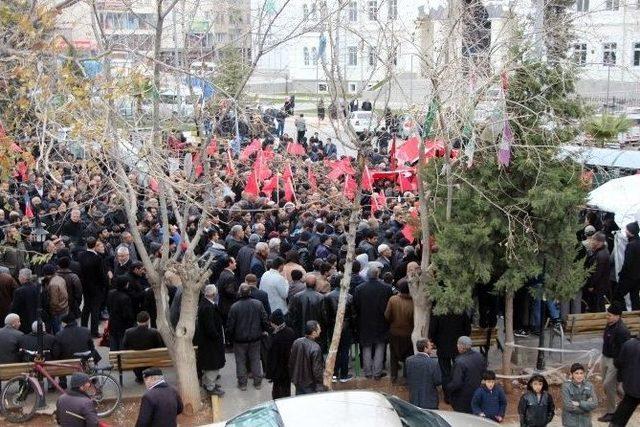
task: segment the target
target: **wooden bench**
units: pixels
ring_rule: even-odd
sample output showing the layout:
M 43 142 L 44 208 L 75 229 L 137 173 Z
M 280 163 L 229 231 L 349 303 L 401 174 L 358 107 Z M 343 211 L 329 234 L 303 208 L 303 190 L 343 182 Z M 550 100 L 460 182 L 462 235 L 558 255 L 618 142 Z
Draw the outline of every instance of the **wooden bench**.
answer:
M 33 362 L 24 362 L 20 363 L 0 364 L 0 381 L 5 381 L 25 373 L 32 372 Z M 46 370 L 52 377 L 65 376 L 70 375 L 79 370 L 71 367 L 53 366 L 46 366 Z M 67 364 L 77 367 L 79 365 L 80 359 L 70 359 L 66 360 L 61 360 L 51 361 L 52 363 Z
M 119 371 L 119 379 L 121 386 L 123 382 L 123 372 L 127 371 L 131 371 L 138 368 L 157 367 L 173 367 L 173 362 L 166 347 L 144 350 L 133 350 L 109 351 L 109 363 Z M 194 350 L 197 350 L 197 346 L 194 346 Z
M 578 336 L 595 335 L 602 335 L 606 326 L 606 312 L 600 313 L 570 314 L 566 316 L 566 322 L 565 331 L 568 335 L 568 341 L 572 343 L 574 335 Z M 640 311 L 627 311 L 622 313 L 622 319 L 627 327 L 633 335 L 640 333 Z
M 480 347 L 480 352 L 486 357 L 491 346 L 493 341 L 495 340 L 499 348 L 500 346 L 497 337 L 497 328 L 477 328 L 473 327 L 469 338 L 472 340 L 472 347 Z

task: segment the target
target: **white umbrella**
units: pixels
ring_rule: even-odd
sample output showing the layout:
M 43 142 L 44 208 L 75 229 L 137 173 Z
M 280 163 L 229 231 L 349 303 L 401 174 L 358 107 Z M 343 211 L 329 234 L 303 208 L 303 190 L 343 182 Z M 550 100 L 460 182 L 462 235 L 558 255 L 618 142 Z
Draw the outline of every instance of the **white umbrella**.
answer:
M 629 223 L 640 219 L 640 175 L 637 174 L 611 180 L 591 191 L 587 198 L 588 205 L 596 207 L 600 210 L 614 213 L 615 217 L 615 221 L 622 230 Z

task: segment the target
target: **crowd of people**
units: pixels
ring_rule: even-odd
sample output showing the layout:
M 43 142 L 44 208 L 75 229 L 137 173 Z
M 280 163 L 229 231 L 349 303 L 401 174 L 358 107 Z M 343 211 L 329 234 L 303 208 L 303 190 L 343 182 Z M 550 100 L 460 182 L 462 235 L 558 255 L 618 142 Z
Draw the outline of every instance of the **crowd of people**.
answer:
M 177 219 L 169 207 L 169 224 L 163 224 L 156 189 L 135 170 L 130 170 L 130 183 L 141 188 L 135 225 L 130 223 L 120 199 L 97 166 L 62 154 L 47 176 L 38 174 L 27 164 L 0 187 L 0 317 L 6 320 L 0 335 L 0 364 L 23 361 L 22 348 L 36 350 L 39 321 L 45 326 L 44 344 L 53 359 L 71 358 L 75 353 L 107 344 L 111 350 L 142 350 L 164 346 L 160 334 L 154 329 L 157 319 L 156 298 L 138 251 L 143 250 L 154 260 L 160 256 L 164 234 L 169 232 L 169 252 L 185 250 L 182 244 L 204 220 L 203 237 L 195 251 L 201 260 L 212 260 L 209 284 L 203 288 L 199 303 L 194 343 L 198 345 L 197 366 L 203 388 L 210 394 L 222 396 L 221 375 L 228 353 L 234 352 L 237 386 L 246 391 L 249 381 L 259 390 L 265 377 L 272 383 L 272 398 L 290 396 L 292 383 L 297 395 L 322 391 L 324 362 L 333 332 L 346 259 L 349 211 L 345 208 L 346 176 L 334 181 L 319 175 L 320 185 L 314 188 L 307 179 L 295 180 L 293 201 L 282 188 L 270 193 L 246 191 L 246 176 L 252 172 L 250 162 L 235 162 L 233 174 L 223 175 L 223 194 L 205 220 L 197 208 L 188 217 L 187 236 L 181 235 Z M 469 336 L 473 319 L 482 327 L 495 327 L 500 307 L 490 283 L 477 285 L 477 313 L 452 313 L 433 317 L 427 337 L 413 345 L 413 303 L 408 284 L 419 269 L 421 246 L 404 232 L 416 203 L 416 193 L 401 190 L 392 178 L 375 182 L 375 190 L 385 197 L 385 205 L 374 210 L 370 193 L 362 197 L 363 211 L 356 232 L 356 259 L 353 264 L 333 381 L 345 383 L 353 379 L 351 344 L 358 343 L 364 377 L 377 381 L 389 374 L 393 382 L 407 381 L 413 403 L 424 408 L 438 408 L 438 385 L 454 409 L 501 421 L 505 417 L 506 401 L 493 372 L 487 370 L 487 358 L 473 349 Z M 595 224 L 590 214 L 579 245 L 588 266 L 593 266 L 578 305 L 569 312 L 581 312 L 583 299 L 589 311 L 604 311 L 605 298 L 612 297 L 609 313 L 617 317 L 605 330 L 603 353 L 606 367 L 607 414 L 615 426 L 624 426 L 638 403 L 638 341 L 619 331 L 625 296 L 629 292 L 633 309 L 637 309 L 640 280 L 640 246 L 637 222 L 625 226 L 628 241 L 619 281 L 611 291 L 608 243 L 610 228 Z M 581 425 L 598 403 L 583 366 L 573 365 L 570 382 L 563 386 L 563 419 L 566 425 Z M 523 426 L 544 426 L 553 418 L 554 404 L 544 377 L 533 375 L 518 408 Z M 291 162 L 295 177 L 306 173 L 306 167 L 322 167 L 324 159 L 338 159 L 336 145 L 315 135 L 306 141 L 306 130 L 297 119 L 298 139 L 304 148 L 300 163 Z M 181 283 L 169 280 L 167 292 L 170 321 L 175 327 L 180 316 Z M 168 138 L 169 151 L 181 165 L 189 148 L 184 137 L 174 132 Z M 161 372 L 135 371 L 136 382 L 147 383 L 150 392 L 164 388 Z M 230 171 L 223 147 L 207 161 L 214 171 Z M 153 414 L 144 398 L 141 425 L 154 425 Z M 620 379 L 627 394 L 617 409 L 614 389 Z M 80 394 L 87 378 L 71 377 L 70 388 Z M 528 307 L 542 303 L 528 292 L 517 304 Z M 553 301 L 549 306 L 550 318 L 559 322 L 561 310 Z M 278 156 L 285 156 L 285 147 L 294 140 L 283 133 Z M 373 165 L 389 163 L 380 153 L 370 152 Z M 143 239 L 136 246 L 130 227 L 135 226 Z M 262 150 L 270 150 L 270 138 L 264 138 Z M 538 281 L 532 281 L 525 289 L 543 285 Z M 170 410 L 180 413 L 180 404 Z M 24 150 L 38 150 L 25 144 Z

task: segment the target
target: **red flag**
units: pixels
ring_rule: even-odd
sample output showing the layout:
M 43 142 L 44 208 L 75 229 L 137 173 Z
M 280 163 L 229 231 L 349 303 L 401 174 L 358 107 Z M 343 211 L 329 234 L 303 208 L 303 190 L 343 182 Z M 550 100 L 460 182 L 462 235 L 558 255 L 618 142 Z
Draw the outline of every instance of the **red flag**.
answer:
M 245 161 L 254 153 L 260 150 L 262 146 L 259 140 L 255 139 L 241 152 L 240 157 L 240 161 Z
M 150 189 L 156 193 L 160 192 L 159 191 L 159 186 L 158 182 L 155 177 L 151 177 L 149 181 L 149 185 Z
M 365 165 L 365 166 L 362 177 L 362 188 L 365 190 L 369 191 L 373 191 L 373 181 L 372 177 L 368 168 L 369 167 Z
M 355 197 L 357 189 L 357 184 L 353 178 L 351 176 L 347 175 L 345 179 L 344 188 L 343 194 L 348 198 L 352 201 Z
M 30 201 L 25 206 L 25 216 L 29 218 L 33 218 L 34 216 Z
M 20 161 L 17 165 L 17 172 L 20 177 L 22 182 L 24 182 L 28 181 L 28 167 L 26 162 L 22 161 Z
M 410 242 L 412 242 L 415 240 L 414 233 L 414 228 L 408 224 L 405 224 L 405 225 L 401 231 L 402 235 Z
M 257 180 L 255 175 L 253 172 L 248 175 L 246 184 L 244 190 L 246 192 L 249 194 L 252 194 L 256 196 L 259 194 L 259 190 Z
M 302 155 L 306 154 L 306 152 L 303 145 L 299 144 L 300 143 L 292 142 L 294 143 L 289 143 L 286 150 L 288 154 L 295 155 Z
M 308 171 L 307 178 L 312 191 L 316 192 L 318 188 L 317 185 L 317 180 L 315 175 L 312 170 L 310 165 L 308 165 Z
M 288 202 L 295 200 L 295 192 L 292 180 L 289 176 L 289 178 L 285 178 L 284 183 L 285 200 Z
M 410 191 L 415 191 L 417 188 L 417 184 L 413 176 L 404 176 L 406 175 L 401 173 L 398 177 L 398 180 L 401 192 Z
M 293 175 L 291 167 L 289 163 L 287 163 L 284 168 L 282 177 L 286 180 L 287 179 L 292 179 L 293 177 Z
M 376 197 L 375 195 L 376 201 L 380 209 L 386 208 L 387 206 L 387 199 L 384 193 L 382 192 L 380 192 L 379 192 Z
M 392 141 L 391 147 L 389 152 L 390 160 L 390 167 L 391 171 L 393 171 L 397 168 L 396 147 L 396 138 L 394 134 Z
M 212 137 L 209 144 L 207 148 L 206 155 L 211 156 L 217 157 L 218 153 L 218 148 L 217 141 L 215 137 Z
M 344 174 L 344 173 L 340 168 L 336 168 L 330 171 L 327 175 L 327 179 L 331 181 L 335 181 L 336 180 Z
M 268 178 L 272 175 L 272 171 L 266 166 L 266 163 L 264 151 L 260 150 L 257 155 L 256 159 L 253 166 L 253 170 L 255 175 L 259 182 L 263 181 Z
M 370 198 L 371 206 L 371 213 L 374 214 L 379 210 L 380 210 L 380 207 L 378 203 L 377 197 L 377 193 L 373 193 Z
M 278 185 L 278 178 L 279 177 L 275 176 L 271 178 L 266 180 L 265 180 L 261 191 L 270 196 L 273 191 L 277 189 Z
M 233 165 L 233 161 L 232 156 L 230 150 L 227 150 L 227 157 L 226 174 L 230 176 L 236 175 L 235 174 L 235 169 Z
M 197 152 L 193 157 L 193 163 L 195 167 L 194 168 L 195 177 L 198 178 L 201 176 L 204 171 L 204 168 L 201 161 L 200 160 L 200 156 Z

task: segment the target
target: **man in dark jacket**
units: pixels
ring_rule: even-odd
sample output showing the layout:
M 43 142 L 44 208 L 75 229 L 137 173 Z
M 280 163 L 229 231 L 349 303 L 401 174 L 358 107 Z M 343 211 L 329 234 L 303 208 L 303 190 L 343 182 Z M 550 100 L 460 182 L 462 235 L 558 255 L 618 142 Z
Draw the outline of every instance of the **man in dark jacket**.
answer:
M 245 276 L 250 273 L 251 265 L 251 261 L 253 257 L 255 250 L 256 244 L 260 241 L 260 237 L 256 234 L 251 234 L 248 240 L 248 244 L 239 249 L 236 259 L 237 265 L 236 271 L 238 280 L 240 281 L 244 280 Z
M 0 319 L 4 319 L 10 312 L 11 305 L 13 300 L 13 296 L 15 291 L 18 287 L 16 280 L 11 275 L 8 268 L 0 266 Z
M 96 351 L 91 335 L 88 329 L 77 325 L 75 316 L 69 314 L 62 318 L 62 322 L 65 326 L 56 334 L 52 352 L 54 359 L 73 359 L 75 353 L 84 352 L 91 350 L 94 355 L 94 361 L 97 363 L 100 357 Z
M 81 313 L 80 308 L 82 301 L 83 294 L 82 289 L 82 284 L 78 275 L 73 272 L 70 268 L 70 259 L 67 257 L 58 258 L 58 269 L 57 274 L 65 280 L 67 291 L 69 311 L 77 317 L 79 317 Z
M 354 298 L 355 313 L 358 325 L 358 337 L 362 349 L 363 369 L 365 377 L 379 380 L 382 375 L 384 356 L 386 343 L 389 337 L 389 326 L 385 318 L 385 312 L 389 298 L 393 295 L 392 288 L 379 280 L 380 268 L 373 266 L 368 269 L 367 273 L 368 281 L 356 288 Z
M 451 381 L 446 387 L 449 394 L 452 406 L 455 411 L 468 413 L 472 413 L 471 402 L 474 393 L 481 383 L 482 379 L 482 375 L 486 369 L 486 359 L 480 354 L 472 349 L 472 340 L 467 336 L 461 336 L 457 341 L 457 347 L 459 355 L 456 358 L 453 368 Z
M 317 277 L 308 274 L 305 278 L 306 289 L 294 295 L 289 304 L 289 321 L 292 328 L 298 337 L 304 336 L 304 329 L 307 322 L 313 320 L 322 323 L 324 319 L 323 308 L 323 295 L 315 291 Z
M 443 389 L 445 387 L 445 400 L 449 400 L 446 390 L 446 385 L 450 380 L 453 361 L 457 354 L 457 341 L 460 336 L 469 336 L 471 332 L 471 322 L 469 316 L 464 312 L 461 314 L 449 314 L 434 316 L 431 319 L 429 329 L 429 340 L 436 346 L 439 364 L 441 369 Z
M 228 336 L 234 347 L 234 354 L 236 362 L 236 372 L 239 388 L 244 391 L 247 387 L 247 359 L 253 376 L 254 387 L 260 390 L 263 375 L 260 357 L 261 340 L 263 333 L 270 330 L 266 311 L 260 301 L 251 298 L 251 289 L 249 285 L 241 284 L 239 292 L 239 300 L 232 305 L 228 315 L 227 328 Z
M 93 337 L 100 337 L 98 330 L 100 319 L 100 310 L 107 287 L 107 277 L 104 268 L 103 258 L 99 254 L 104 244 L 92 237 L 87 239 L 87 250 L 79 254 L 79 260 L 81 267 L 81 275 L 80 277 L 83 288 L 84 303 L 81 315 L 81 320 L 82 326 L 87 326 L 89 321 L 89 316 L 91 316 L 91 333 Z
M 130 328 L 125 331 L 122 346 L 124 350 L 144 350 L 164 347 L 163 339 L 158 331 L 150 327 L 150 317 L 149 313 L 145 311 L 142 311 L 137 314 L 137 326 Z M 143 382 L 142 372 L 147 368 L 135 368 L 134 373 L 136 378 L 136 382 L 141 383 Z
M 226 239 L 225 243 L 227 250 L 228 254 L 233 257 L 237 257 L 240 250 L 246 244 L 244 240 L 245 235 L 244 230 L 242 226 L 236 223 L 231 229 Z
M 10 311 L 18 315 L 21 323 L 20 330 L 24 333 L 29 333 L 31 325 L 37 318 L 38 303 L 41 299 L 40 292 L 40 285 L 32 283 L 32 273 L 30 269 L 20 269 L 18 278 L 20 286 L 14 293 L 13 300 Z
M 236 302 L 239 285 L 235 272 L 237 266 L 236 261 L 233 257 L 229 257 L 226 261 L 226 264 L 217 281 L 217 287 L 219 294 L 219 309 L 222 315 L 223 321 L 225 325 L 229 310 L 232 304 Z
M 640 372 L 640 339 L 636 338 L 631 338 L 622 347 L 618 357 L 615 361 L 615 365 L 618 370 L 618 380 L 623 383 L 624 397 L 617 407 L 610 425 L 612 427 L 621 427 L 626 426 L 634 411 L 640 403 L 640 377 L 637 372 Z
M 38 344 L 38 321 L 34 321 L 31 327 L 32 331 L 28 334 L 25 334 L 20 337 L 18 347 L 22 349 L 33 351 L 38 351 L 40 348 Z M 51 354 L 55 340 L 55 337 L 44 330 L 44 325 L 42 325 L 43 330 L 42 339 L 42 349 L 46 351 L 45 356 L 45 360 L 51 360 Z M 31 361 L 31 356 L 25 353 L 22 358 L 25 363 Z
M 0 364 L 9 363 L 16 363 L 21 361 L 19 349 L 20 349 L 20 341 L 23 335 L 23 334 L 20 330 L 20 319 L 16 313 L 10 313 L 5 317 L 4 322 L 5 326 L 0 331 Z
M 268 316 L 271 314 L 271 308 L 269 303 L 268 294 L 264 291 L 257 288 L 258 280 L 254 274 L 248 274 L 245 278 L 245 283 L 250 286 L 250 294 L 251 298 L 260 301 L 263 305 Z
M 617 290 L 615 293 L 615 300 L 624 301 L 625 294 L 629 293 L 633 310 L 640 310 L 640 240 L 638 236 L 639 228 L 637 221 L 627 224 L 625 231 L 628 241 L 627 245 L 625 249 L 624 261 L 619 274 L 619 282 Z
M 285 324 L 284 316 L 281 310 L 277 309 L 271 315 L 270 319 L 273 330 L 271 341 L 271 345 L 268 352 L 267 362 L 266 377 L 271 380 L 273 384 L 272 393 L 272 399 L 287 397 L 291 396 L 291 378 L 288 368 L 292 344 L 296 338 L 293 330 Z
M 300 395 L 324 391 L 323 376 L 324 363 L 321 348 L 315 340 L 320 336 L 321 330 L 319 323 L 313 320 L 306 323 L 305 328 L 305 336 L 295 340 L 292 346 L 289 362 L 289 370 L 292 381 L 296 388 L 296 395 Z
M 618 389 L 617 370 L 614 363 L 620 352 L 623 345 L 630 337 L 630 333 L 621 318 L 622 313 L 625 309 L 625 305 L 618 301 L 613 301 L 608 308 L 607 315 L 607 324 L 604 331 L 602 352 L 603 386 L 606 398 L 606 410 L 604 415 L 598 419 L 601 422 L 611 422 L 616 407 L 617 389 Z
M 77 372 L 72 374 L 70 381 L 70 389 L 59 397 L 56 404 L 56 420 L 59 425 L 66 427 L 98 427 L 98 417 L 96 408 L 93 402 L 87 393 L 93 387 L 87 374 L 81 372 Z
M 349 372 L 349 350 L 353 341 L 353 334 L 352 329 L 354 328 L 353 309 L 353 298 L 351 294 L 346 295 L 347 300 L 345 310 L 340 341 L 338 347 L 334 372 L 334 376 L 342 383 L 350 381 L 353 377 Z M 335 326 L 335 321 L 339 304 L 340 288 L 340 283 L 343 277 L 341 274 L 337 274 L 332 277 L 331 282 L 332 291 L 324 296 L 324 312 L 326 321 L 327 337 L 332 337 Z
M 605 296 L 610 292 L 610 254 L 606 246 L 606 238 L 605 234 L 601 232 L 597 232 L 590 238 L 591 254 L 587 259 L 585 265 L 587 269 L 593 267 L 594 269 L 588 277 L 584 286 L 584 290 L 583 297 L 587 304 L 588 312 L 596 313 L 604 311 L 605 307 Z
M 254 254 L 251 260 L 250 269 L 250 273 L 255 275 L 259 282 L 262 276 L 266 271 L 266 260 L 269 254 L 269 249 L 267 243 L 263 242 L 259 242 L 256 246 Z
M 364 253 L 368 255 L 369 262 L 376 259 L 378 255 L 376 251 L 376 246 L 378 239 L 378 237 L 374 230 L 366 229 L 363 234 L 363 239 L 357 247 Z
M 220 384 L 220 369 L 225 366 L 224 331 L 223 320 L 222 315 L 216 301 L 217 293 L 217 289 L 215 285 L 210 284 L 205 287 L 204 292 L 204 297 L 198 306 L 196 333 L 196 342 L 198 346 L 197 355 L 197 366 L 198 372 L 202 372 L 202 384 L 204 388 L 209 395 L 214 395 L 221 396 L 225 393 Z
M 108 295 L 107 304 L 110 316 L 109 320 L 110 342 L 110 351 L 118 351 L 124 349 L 122 344 L 125 331 L 134 325 L 135 317 L 132 301 L 128 293 L 129 283 L 128 276 L 119 276 L 114 278 L 115 289 L 111 290 Z
M 410 403 L 424 409 L 438 409 L 438 393 L 437 386 L 441 385 L 441 372 L 436 359 L 431 356 L 432 350 L 432 344 L 425 339 L 419 339 L 416 343 L 417 353 L 407 358 L 405 365 L 405 371 L 410 397 Z
M 135 427 L 177 427 L 177 415 L 181 414 L 183 410 L 183 404 L 179 393 L 165 382 L 162 371 L 157 368 L 149 368 L 143 372 L 144 381 L 147 389 L 142 398 L 138 417 Z

